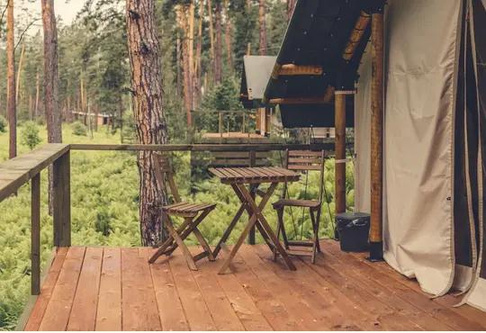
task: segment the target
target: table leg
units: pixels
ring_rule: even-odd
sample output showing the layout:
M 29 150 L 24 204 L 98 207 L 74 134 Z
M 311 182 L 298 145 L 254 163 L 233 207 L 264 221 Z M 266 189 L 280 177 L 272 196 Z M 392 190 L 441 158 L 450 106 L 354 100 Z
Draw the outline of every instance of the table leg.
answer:
M 232 231 L 243 214 L 246 209 L 245 204 L 242 204 L 237 212 L 235 216 L 224 233 L 222 237 L 216 246 L 213 252 L 213 256 L 216 258 L 218 255 L 221 249 L 223 244 L 226 242 L 230 235 Z
M 249 220 L 247 225 L 240 236 L 238 240 L 232 249 L 228 257 L 221 268 L 218 274 L 224 274 L 228 268 L 232 260 L 241 246 L 243 244 L 251 229 L 254 227 L 258 220 L 258 215 L 254 213 L 250 208 L 248 211 L 251 212 L 251 216 Z M 247 189 L 244 185 L 231 185 L 242 202 L 244 208 L 247 209 L 248 205 L 246 199 L 245 201 L 246 196 L 243 192 L 247 193 L 250 198 L 251 197 Z M 257 208 L 263 209 L 267 203 L 278 184 L 273 182 L 266 194 L 262 199 Z M 265 231 L 263 228 L 262 230 L 265 235 Z
M 258 228 L 258 229 L 262 236 L 264 240 L 270 248 L 273 248 L 273 245 L 271 241 L 266 234 L 266 233 L 263 229 L 263 228 L 258 221 L 252 229 L 253 230 L 256 228 L 254 227 Z M 240 193 L 240 191 L 236 185 L 237 184 L 232 184 L 232 187 L 241 202 L 245 203 L 246 202 L 246 198 Z M 253 214 L 253 212 L 249 209 L 247 204 L 243 205 L 249 216 L 250 219 Z M 250 188 L 250 194 L 252 190 L 254 191 L 258 188 L 260 184 L 252 184 Z M 267 201 L 271 196 L 272 193 L 273 195 L 274 190 L 271 191 L 273 192 L 269 195 Z M 252 198 L 256 198 L 253 195 Z M 251 229 L 250 231 L 250 237 L 251 235 Z
M 290 270 L 296 270 L 296 269 L 285 250 L 281 245 L 277 237 L 274 233 L 267 221 L 262 212 L 264 205 L 262 206 L 262 202 L 267 201 L 278 183 L 272 183 L 272 184 L 259 206 L 256 205 L 255 201 L 251 198 L 250 194 L 243 185 L 237 185 L 240 190 L 241 194 L 243 194 L 246 199 L 247 203 L 249 204 L 249 208 L 253 211 L 257 218 L 257 219 L 267 234 L 274 244 L 277 250 L 284 260 L 286 264 Z

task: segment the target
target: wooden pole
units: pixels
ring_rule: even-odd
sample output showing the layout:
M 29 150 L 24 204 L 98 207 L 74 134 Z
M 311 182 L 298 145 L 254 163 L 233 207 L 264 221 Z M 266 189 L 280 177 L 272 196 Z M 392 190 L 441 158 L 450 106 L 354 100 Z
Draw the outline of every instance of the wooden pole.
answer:
M 70 188 L 70 153 L 67 152 L 53 163 L 53 213 L 54 241 L 54 247 L 67 247 L 71 246 L 71 211 Z
M 335 96 L 335 213 L 338 214 L 346 212 L 346 194 L 345 190 L 346 180 L 346 162 L 345 164 L 346 155 L 346 92 L 342 91 L 336 91 Z
M 31 295 L 40 295 L 40 246 L 41 248 L 40 239 L 40 218 L 41 220 L 40 211 L 40 174 L 36 174 L 31 181 Z
M 372 73 L 371 106 L 371 223 L 369 239 L 370 241 L 370 261 L 381 261 L 383 257 L 382 222 L 383 172 L 383 117 L 384 113 L 383 100 L 384 83 L 383 82 L 383 38 L 384 32 L 383 11 L 372 14 Z

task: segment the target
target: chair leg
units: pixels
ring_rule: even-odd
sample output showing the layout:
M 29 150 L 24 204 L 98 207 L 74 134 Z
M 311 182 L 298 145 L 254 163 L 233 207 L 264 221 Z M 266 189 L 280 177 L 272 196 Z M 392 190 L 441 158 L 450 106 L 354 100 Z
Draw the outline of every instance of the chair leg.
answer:
M 318 241 L 319 243 L 318 234 L 318 230 L 316 218 L 312 209 L 310 209 L 310 214 L 313 227 L 313 239 L 312 254 L 312 258 L 311 260 L 313 264 L 315 264 L 317 251 L 318 251 L 318 245 L 319 247 Z
M 198 270 L 195 263 L 191 253 L 179 235 L 174 228 L 170 218 L 168 218 L 167 228 L 169 232 L 174 239 L 177 244 L 181 249 L 190 270 L 196 271 Z
M 283 222 L 283 208 L 279 208 L 278 210 L 277 208 L 277 217 L 278 215 L 277 226 L 276 235 L 277 239 L 280 239 L 280 235 L 282 230 Z M 278 255 L 277 250 L 278 249 L 274 248 L 274 261 L 276 261 Z M 284 243 L 287 250 L 287 246 L 284 240 Z
M 198 228 L 196 226 L 193 231 L 194 234 L 198 240 L 200 244 L 203 248 L 204 250 L 207 254 L 209 261 L 215 261 L 213 254 L 209 245 Z

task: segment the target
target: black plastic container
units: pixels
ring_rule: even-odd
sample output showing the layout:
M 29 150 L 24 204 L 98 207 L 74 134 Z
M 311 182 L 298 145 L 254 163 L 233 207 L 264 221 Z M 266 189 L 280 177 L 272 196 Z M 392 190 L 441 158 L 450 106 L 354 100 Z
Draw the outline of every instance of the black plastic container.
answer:
M 370 215 L 365 213 L 343 213 L 336 216 L 336 223 L 339 236 L 341 250 L 347 252 L 364 252 L 369 250 L 369 243 Z

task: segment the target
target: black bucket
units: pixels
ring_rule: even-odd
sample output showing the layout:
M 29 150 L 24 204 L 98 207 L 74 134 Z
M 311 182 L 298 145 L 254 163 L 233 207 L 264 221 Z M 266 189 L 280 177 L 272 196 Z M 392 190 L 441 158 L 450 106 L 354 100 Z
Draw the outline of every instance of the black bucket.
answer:
M 347 252 L 364 252 L 369 250 L 369 241 L 368 243 L 370 224 L 370 215 L 365 213 L 344 213 L 336 215 L 336 224 L 340 242 L 341 250 Z

